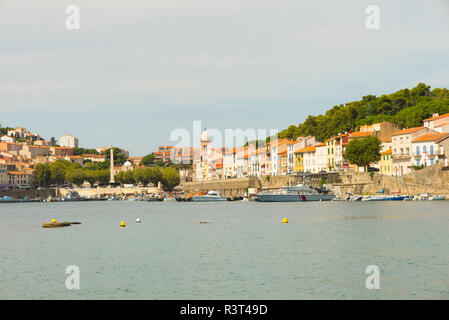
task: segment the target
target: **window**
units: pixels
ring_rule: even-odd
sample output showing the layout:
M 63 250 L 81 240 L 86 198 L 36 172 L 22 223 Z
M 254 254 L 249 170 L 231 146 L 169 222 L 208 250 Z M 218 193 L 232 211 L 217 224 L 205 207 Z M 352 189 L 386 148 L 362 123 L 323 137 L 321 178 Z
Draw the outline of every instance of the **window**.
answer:
M 418 155 L 420 155 L 420 150 L 419 146 L 416 146 L 416 155 L 420 156 Z
M 434 153 L 434 149 L 433 145 L 430 145 L 430 154 L 433 155 Z
M 426 145 L 424 145 L 423 148 L 423 153 L 426 153 L 427 151 Z

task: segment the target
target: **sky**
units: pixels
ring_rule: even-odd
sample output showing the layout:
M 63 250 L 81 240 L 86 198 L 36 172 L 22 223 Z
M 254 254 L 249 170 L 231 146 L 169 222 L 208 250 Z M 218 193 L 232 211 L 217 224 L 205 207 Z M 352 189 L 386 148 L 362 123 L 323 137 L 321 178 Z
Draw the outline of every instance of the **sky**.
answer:
M 177 141 L 170 141 L 170 133 L 179 128 L 192 131 L 193 121 L 201 121 L 202 127 L 224 130 L 229 128 L 282 129 L 302 123 L 309 114 L 317 115 L 336 105 L 357 100 L 368 94 L 382 95 L 423 82 L 433 87 L 449 87 L 449 0 L 408 1 L 374 0 L 307 1 L 293 0 L 156 0 L 149 1 L 77 0 L 0 0 L 0 122 L 2 126 L 22 126 L 48 139 L 69 133 L 79 138 L 81 147 L 90 148 L 113 145 L 129 150 L 132 156 L 141 156 L 152 152 L 160 145 L 174 145 Z M 67 5 L 76 5 L 80 10 L 80 30 L 66 29 Z M 376 5 L 379 9 L 379 29 L 367 29 L 368 5 Z

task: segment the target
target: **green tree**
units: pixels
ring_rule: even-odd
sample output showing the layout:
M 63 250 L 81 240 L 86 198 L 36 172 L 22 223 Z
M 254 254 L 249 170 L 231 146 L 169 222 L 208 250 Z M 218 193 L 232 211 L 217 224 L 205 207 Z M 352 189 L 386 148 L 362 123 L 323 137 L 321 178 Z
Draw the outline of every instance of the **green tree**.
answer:
M 87 177 L 85 170 L 84 170 L 80 168 L 69 168 L 66 170 L 65 177 L 66 181 L 68 182 L 76 185 L 79 186 L 83 184 Z
M 110 180 L 110 171 L 107 169 L 104 169 L 95 171 L 96 173 L 96 180 L 98 183 L 105 184 L 109 182 Z
M 180 177 L 178 172 L 176 169 L 169 167 L 162 169 L 162 177 L 161 181 L 163 186 L 165 190 L 170 191 L 172 191 L 180 182 Z
M 39 184 L 39 186 L 43 186 L 45 187 L 51 183 L 51 173 L 49 165 L 47 164 L 38 163 L 35 167 L 36 175 L 37 180 Z
M 150 181 L 153 185 L 157 186 L 157 185 L 162 179 L 162 173 L 160 169 L 156 167 L 152 167 L 148 172 L 149 178 L 149 183 Z
M 138 168 L 134 170 L 134 180 L 137 182 L 142 184 L 143 185 L 147 185 L 150 181 L 150 174 L 151 168 Z
M 113 147 L 114 165 L 122 165 L 126 162 L 127 158 L 119 148 Z M 106 149 L 104 153 L 105 154 L 106 162 L 109 163 L 110 159 L 110 149 Z
M 364 167 L 366 169 L 372 163 L 379 161 L 381 157 L 380 153 L 381 147 L 381 141 L 375 136 L 371 136 L 361 139 L 355 139 L 350 142 L 347 146 L 345 151 L 345 155 L 350 163 L 354 164 L 360 167 Z
M 68 167 L 72 164 L 68 161 L 62 160 L 58 160 L 52 163 L 49 166 L 51 178 L 52 183 L 54 183 L 58 185 L 65 184 L 66 180 L 65 174 Z
M 155 160 L 155 156 L 154 153 L 150 153 L 152 154 L 149 154 L 143 157 L 141 163 L 142 165 L 147 166 L 153 165 Z

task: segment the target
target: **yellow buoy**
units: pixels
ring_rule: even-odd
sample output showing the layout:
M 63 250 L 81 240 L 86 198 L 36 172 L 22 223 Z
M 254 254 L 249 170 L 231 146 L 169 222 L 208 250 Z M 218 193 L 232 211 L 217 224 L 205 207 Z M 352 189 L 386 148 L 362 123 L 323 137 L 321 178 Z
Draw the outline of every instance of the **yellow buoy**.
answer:
M 56 219 L 52 219 L 51 223 L 56 223 Z
M 282 223 L 288 223 L 288 219 L 287 218 L 283 218 Z
M 120 224 L 120 227 L 125 227 L 126 225 L 124 221 L 123 220 Z

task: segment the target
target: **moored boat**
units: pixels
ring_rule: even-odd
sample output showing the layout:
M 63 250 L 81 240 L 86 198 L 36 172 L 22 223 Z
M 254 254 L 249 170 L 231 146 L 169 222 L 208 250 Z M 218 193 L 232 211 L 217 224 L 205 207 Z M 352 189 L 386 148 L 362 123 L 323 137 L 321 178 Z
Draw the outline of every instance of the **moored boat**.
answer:
M 256 194 L 256 201 L 265 202 L 291 202 L 314 201 L 330 201 L 334 199 L 335 195 L 328 190 L 324 189 L 315 189 L 307 185 L 299 184 L 295 186 L 282 187 L 279 191 L 267 191 L 260 193 Z
M 197 202 L 202 202 L 221 201 L 227 201 L 228 199 L 227 197 L 221 196 L 219 192 L 211 190 L 205 195 L 197 195 L 192 197 L 192 201 Z

